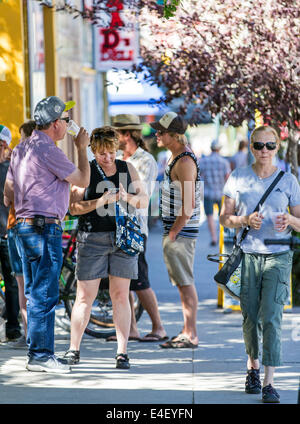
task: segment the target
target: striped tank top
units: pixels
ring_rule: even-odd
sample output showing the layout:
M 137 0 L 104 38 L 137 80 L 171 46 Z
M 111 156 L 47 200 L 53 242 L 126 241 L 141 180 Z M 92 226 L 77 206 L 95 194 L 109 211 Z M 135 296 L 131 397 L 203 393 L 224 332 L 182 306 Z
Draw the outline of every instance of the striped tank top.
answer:
M 174 159 L 171 164 L 167 166 L 164 174 L 164 178 L 161 184 L 160 191 L 160 213 L 163 223 L 164 231 L 164 235 L 168 234 L 179 212 L 182 207 L 182 201 L 181 186 L 179 181 L 171 181 L 171 171 L 177 161 L 184 156 L 190 156 L 194 161 L 197 168 L 197 177 L 195 183 L 195 207 L 191 217 L 178 234 L 180 236 L 191 238 L 196 238 L 199 232 L 200 214 L 201 183 L 200 178 L 200 169 L 197 163 L 197 160 L 195 156 L 192 152 L 183 152 Z

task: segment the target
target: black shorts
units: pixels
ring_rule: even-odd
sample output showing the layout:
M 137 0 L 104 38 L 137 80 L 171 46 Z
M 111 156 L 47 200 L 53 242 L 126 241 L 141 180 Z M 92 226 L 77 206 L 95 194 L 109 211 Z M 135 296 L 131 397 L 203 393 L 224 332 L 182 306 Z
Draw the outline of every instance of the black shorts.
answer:
M 145 236 L 144 241 L 144 252 L 140 253 L 138 259 L 138 279 L 132 279 L 130 285 L 130 290 L 135 291 L 143 290 L 149 288 L 150 284 L 148 274 L 148 265 L 146 261 L 145 255 L 146 251 L 146 245 L 147 239 Z M 100 284 L 101 288 L 106 289 L 110 288 L 109 287 L 109 282 L 108 278 L 102 278 Z

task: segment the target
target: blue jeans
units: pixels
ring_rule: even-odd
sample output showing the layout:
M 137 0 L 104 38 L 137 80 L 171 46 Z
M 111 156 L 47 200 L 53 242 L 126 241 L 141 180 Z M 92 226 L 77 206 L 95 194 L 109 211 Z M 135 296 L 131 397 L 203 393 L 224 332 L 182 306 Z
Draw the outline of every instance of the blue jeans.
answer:
M 20 253 L 20 248 L 18 245 L 17 235 L 16 231 L 16 227 L 7 230 L 7 234 L 8 248 L 10 260 L 11 267 L 14 274 L 14 276 L 18 276 L 23 275 L 22 264 Z
M 54 354 L 54 340 L 55 310 L 59 297 L 59 279 L 62 263 L 62 231 L 60 226 L 56 224 L 45 224 L 44 230 L 40 233 L 36 231 L 35 226 L 22 222 L 17 224 L 17 234 L 21 249 L 25 288 L 25 295 L 27 299 L 27 317 L 28 321 L 27 336 L 27 343 L 29 346 L 29 355 L 38 360 L 45 360 Z

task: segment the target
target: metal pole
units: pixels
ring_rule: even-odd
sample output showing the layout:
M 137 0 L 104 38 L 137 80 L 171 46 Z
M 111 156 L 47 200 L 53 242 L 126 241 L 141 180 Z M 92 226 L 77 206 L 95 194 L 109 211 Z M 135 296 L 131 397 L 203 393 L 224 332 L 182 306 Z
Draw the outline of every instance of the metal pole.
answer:
M 46 88 L 46 96 L 50 96 L 57 95 L 58 91 L 57 86 L 58 86 L 57 75 L 57 69 L 56 46 L 56 41 L 55 18 L 55 0 L 52 0 L 52 8 L 49 8 L 43 5 L 44 29 L 44 37 L 45 59 L 45 66 Z
M 110 125 L 110 120 L 108 110 L 108 102 L 107 83 L 107 76 L 106 72 L 102 72 L 102 83 L 103 101 L 103 119 L 104 125 Z

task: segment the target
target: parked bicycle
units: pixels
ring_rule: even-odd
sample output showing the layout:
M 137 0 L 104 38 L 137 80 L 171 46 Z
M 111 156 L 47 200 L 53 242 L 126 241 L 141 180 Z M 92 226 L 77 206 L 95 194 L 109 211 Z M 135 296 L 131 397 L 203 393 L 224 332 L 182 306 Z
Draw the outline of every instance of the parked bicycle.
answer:
M 274 245 L 287 245 L 292 249 L 290 250 L 295 250 L 300 249 L 300 240 L 298 237 L 294 236 L 291 237 L 287 239 L 264 239 L 264 243 L 267 245 L 273 244 Z
M 71 230 L 70 234 L 64 233 L 63 237 L 67 243 L 63 248 L 63 262 L 59 285 L 60 289 L 60 298 L 64 304 L 68 318 L 70 319 L 71 317 L 73 305 L 76 297 L 76 287 L 77 281 L 75 276 L 76 254 L 76 237 L 78 232 L 77 228 Z M 85 333 L 91 336 L 99 338 L 104 338 L 115 334 L 113 319 L 113 313 L 112 304 L 109 293 L 109 284 L 108 279 L 102 279 L 99 288 L 98 293 L 93 305 L 89 322 L 85 330 Z M 136 321 L 139 320 L 143 312 L 143 308 L 137 296 L 135 298 L 134 306 Z M 63 225 L 67 226 L 68 221 Z

